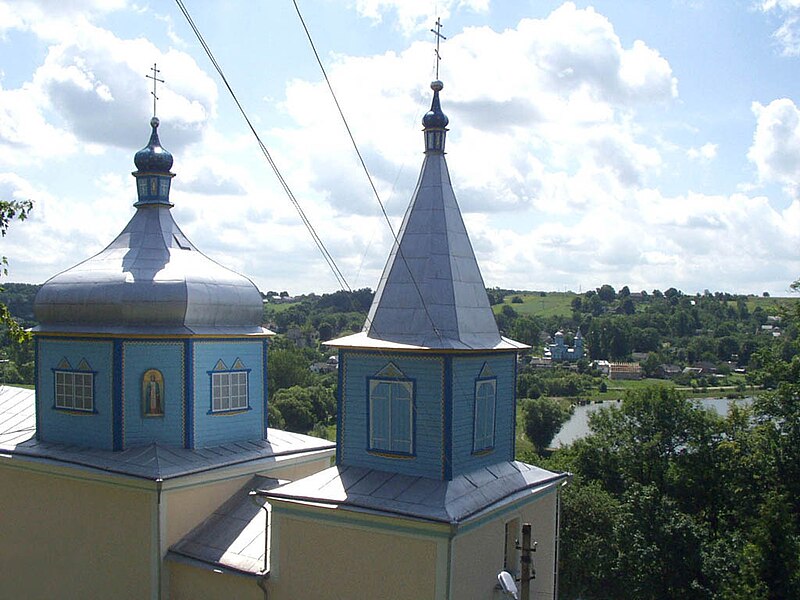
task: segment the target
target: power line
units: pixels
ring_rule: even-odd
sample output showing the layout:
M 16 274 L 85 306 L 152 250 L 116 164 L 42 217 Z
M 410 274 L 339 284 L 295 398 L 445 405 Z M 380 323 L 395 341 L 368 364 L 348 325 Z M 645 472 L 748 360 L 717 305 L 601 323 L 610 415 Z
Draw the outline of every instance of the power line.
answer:
M 439 340 L 443 342 L 443 336 L 436 326 L 417 282 L 403 254 L 399 239 L 392 226 L 387 212 L 357 144 L 333 88 L 307 26 L 298 6 L 297 0 L 293 0 L 294 7 L 305 32 L 310 45 L 324 78 L 351 142 L 386 222 L 397 249 L 397 255 L 401 260 L 407 271 L 410 279 L 420 299 L 423 310 L 432 327 L 433 331 Z
M 262 153 L 268 162 L 283 189 L 315 243 L 320 252 L 337 280 L 340 287 L 352 293 L 352 291 L 344 276 L 336 264 L 334 259 L 327 249 L 305 213 L 256 130 L 226 77 L 220 65 L 217 61 L 185 6 L 182 0 L 176 0 L 177 4 L 205 52 L 227 89 L 255 138 Z

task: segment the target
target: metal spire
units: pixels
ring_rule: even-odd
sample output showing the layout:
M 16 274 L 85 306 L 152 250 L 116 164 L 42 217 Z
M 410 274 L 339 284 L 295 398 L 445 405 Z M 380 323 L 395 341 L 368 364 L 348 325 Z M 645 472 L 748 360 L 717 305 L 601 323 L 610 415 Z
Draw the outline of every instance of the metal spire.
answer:
M 157 67 L 155 62 L 153 66 L 150 70 L 153 72 L 153 75 L 146 75 L 146 77 L 153 80 L 153 90 L 150 92 L 153 97 L 153 117 L 156 117 L 156 107 L 158 98 L 157 93 L 157 82 L 165 83 L 163 79 L 157 78 L 160 71 Z M 438 66 L 437 68 L 437 74 L 438 72 Z
M 447 39 L 445 36 L 440 33 L 442 26 L 441 21 L 439 17 L 438 17 L 435 25 L 436 29 L 429 30 L 436 35 L 436 47 L 435 51 L 436 59 L 436 79 L 439 80 L 439 63 L 441 59 L 439 50 L 440 46 L 440 40 Z

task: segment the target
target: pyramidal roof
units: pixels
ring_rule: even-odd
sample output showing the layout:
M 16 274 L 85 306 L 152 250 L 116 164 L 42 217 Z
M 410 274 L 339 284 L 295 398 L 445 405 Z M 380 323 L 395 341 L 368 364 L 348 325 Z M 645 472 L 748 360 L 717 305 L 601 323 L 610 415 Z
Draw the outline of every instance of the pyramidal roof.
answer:
M 379 284 L 362 333 L 329 342 L 333 346 L 354 347 L 474 350 L 523 348 L 528 346 L 501 337 L 493 315 L 480 271 L 452 188 L 444 151 L 448 119 L 441 110 L 439 94 L 443 86 L 439 80 L 431 84 L 434 93 L 431 108 L 423 118 L 425 141 L 425 157 L 417 185 Z

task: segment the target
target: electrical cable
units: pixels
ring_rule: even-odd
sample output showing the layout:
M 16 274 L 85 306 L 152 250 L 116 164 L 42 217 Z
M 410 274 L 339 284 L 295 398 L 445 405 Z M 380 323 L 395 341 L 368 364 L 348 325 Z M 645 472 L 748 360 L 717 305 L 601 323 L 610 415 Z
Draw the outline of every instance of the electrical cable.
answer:
M 293 0 L 294 7 L 305 32 L 310 45 L 337 109 L 361 165 L 365 173 L 393 239 L 397 250 L 397 255 L 402 261 L 408 273 L 410 279 L 420 299 L 423 310 L 431 325 L 433 331 L 440 341 L 444 339 L 429 311 L 421 290 L 403 254 L 399 239 L 391 224 L 388 214 L 380 197 L 379 193 L 371 176 L 338 100 L 331 83 L 298 5 L 297 0 Z M 369 314 L 366 320 L 369 321 Z
M 256 140 L 262 153 L 268 162 L 283 189 L 315 243 L 318 249 L 334 275 L 340 287 L 352 293 L 351 289 L 344 276 L 314 228 L 268 150 L 257 132 L 220 66 L 185 6 L 182 0 L 175 0 L 202 47 L 227 89 Z

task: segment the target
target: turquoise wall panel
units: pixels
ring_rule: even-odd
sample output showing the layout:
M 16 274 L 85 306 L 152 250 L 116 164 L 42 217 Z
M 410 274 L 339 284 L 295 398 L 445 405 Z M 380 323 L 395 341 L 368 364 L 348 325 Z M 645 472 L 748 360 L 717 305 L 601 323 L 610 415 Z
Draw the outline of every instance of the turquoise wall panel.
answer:
M 123 439 L 124 449 L 156 442 L 178 447 L 183 446 L 185 398 L 183 369 L 184 359 L 184 345 L 182 341 L 162 341 L 127 341 L 123 343 Z M 143 377 L 149 369 L 157 369 L 163 375 L 163 388 L 160 395 L 164 416 L 146 416 L 143 404 Z
M 340 464 L 366 467 L 411 475 L 441 478 L 443 473 L 444 385 L 444 359 L 440 356 L 340 351 L 342 407 L 339 417 L 340 437 L 339 457 Z M 392 457 L 369 451 L 368 402 L 368 380 L 392 362 L 415 385 L 414 452 L 412 457 Z
M 214 340 L 194 342 L 193 364 L 194 410 L 194 443 L 197 448 L 213 446 L 235 441 L 263 439 L 266 415 L 266 383 L 264 379 L 263 350 L 263 340 Z M 248 378 L 249 410 L 226 413 L 209 414 L 211 409 L 211 379 L 209 373 L 221 359 L 230 370 L 238 358 L 249 371 Z
M 452 379 L 453 414 L 452 419 L 452 464 L 454 476 L 485 465 L 507 460 L 513 460 L 515 425 L 515 353 L 491 354 L 472 356 L 459 355 L 453 358 Z M 496 379 L 495 433 L 493 450 L 473 454 L 475 382 L 481 375 L 485 364 Z
M 113 448 L 112 375 L 113 346 L 111 341 L 97 340 L 40 337 L 38 341 L 38 370 L 36 386 L 36 397 L 39 428 L 37 434 L 42 441 L 65 443 L 109 450 Z M 82 360 L 86 361 L 94 372 L 94 413 L 80 413 L 55 409 L 55 380 L 53 370 L 65 358 L 74 370 Z

